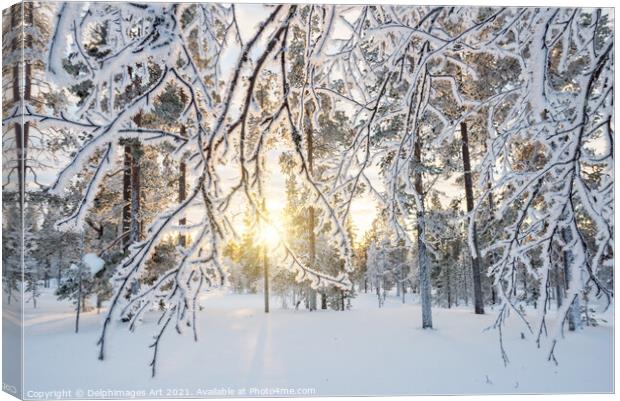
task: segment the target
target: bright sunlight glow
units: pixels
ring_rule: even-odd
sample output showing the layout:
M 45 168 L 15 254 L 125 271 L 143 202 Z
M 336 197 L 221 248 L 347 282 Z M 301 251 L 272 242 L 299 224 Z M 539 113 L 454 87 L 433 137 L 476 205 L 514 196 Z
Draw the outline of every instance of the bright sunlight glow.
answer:
M 259 234 L 259 238 L 260 242 L 266 245 L 275 245 L 280 240 L 280 236 L 277 230 L 273 226 L 269 225 L 262 226 Z

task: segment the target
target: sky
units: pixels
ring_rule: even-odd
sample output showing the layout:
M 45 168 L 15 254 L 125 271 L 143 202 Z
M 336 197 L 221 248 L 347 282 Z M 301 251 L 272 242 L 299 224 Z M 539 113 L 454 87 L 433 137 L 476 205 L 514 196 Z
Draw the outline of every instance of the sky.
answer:
M 286 201 L 285 196 L 285 178 L 280 169 L 278 161 L 281 153 L 289 149 L 278 148 L 277 144 L 267 152 L 266 166 L 267 170 L 264 178 L 265 192 L 268 196 L 268 204 L 269 212 L 276 222 L 281 221 L 281 213 Z M 354 198 L 350 211 L 356 235 L 359 239 L 370 228 L 377 214 L 378 204 L 370 194 L 366 193 Z M 253 36 L 259 23 L 263 21 L 272 10 L 260 4 L 237 4 L 235 9 L 238 20 L 242 38 L 246 42 Z M 62 165 L 68 162 L 65 158 L 53 161 L 47 161 L 51 168 L 42 170 L 38 173 L 40 182 L 48 185 L 53 182 Z M 446 181 L 437 181 L 436 188 L 447 194 L 441 199 L 447 204 L 452 197 L 459 192 L 454 183 Z M 222 71 L 224 75 L 231 73 L 239 52 L 234 50 L 223 55 L 222 62 Z M 221 172 L 223 181 L 233 183 L 238 180 L 238 168 L 234 163 L 229 166 L 222 166 Z M 242 226 L 244 203 L 240 198 L 232 210 L 234 224 L 238 229 Z M 380 190 L 383 188 L 382 181 L 378 167 L 375 165 L 368 168 L 367 172 L 368 176 L 375 187 Z M 346 37 L 348 29 L 342 21 L 337 18 L 333 32 L 333 37 Z M 355 7 L 339 16 L 345 18 L 354 18 Z M 336 107 L 348 107 L 342 102 L 338 102 Z M 195 217 L 198 218 L 198 210 Z M 194 220 L 190 214 L 190 220 Z
M 269 152 L 267 163 L 269 170 L 264 182 L 268 199 L 268 207 L 272 217 L 279 215 L 285 204 L 285 178 L 279 169 L 278 158 L 283 149 L 276 149 Z M 378 211 L 379 204 L 372 195 L 365 193 L 354 199 L 350 211 L 354 227 L 354 231 L 358 239 L 362 237 L 364 233 L 370 229 Z M 258 24 L 266 18 L 272 10 L 260 4 L 236 4 L 235 9 L 241 32 L 242 39 L 246 42 L 255 32 Z M 452 180 L 439 179 L 435 184 L 435 188 L 444 194 L 441 198 L 442 204 L 446 205 L 459 193 L 459 189 Z M 349 30 L 340 18 L 355 19 L 356 8 L 353 7 L 336 19 L 331 36 L 335 38 L 347 38 Z M 367 169 L 367 174 L 375 189 L 383 190 L 383 181 L 378 168 L 375 164 Z M 237 59 L 237 54 L 231 54 L 226 56 L 223 62 L 223 71 L 230 70 Z M 239 214 L 236 218 L 236 224 L 240 225 L 243 217 Z M 346 108 L 345 102 L 338 102 L 337 106 Z
M 285 177 L 281 171 L 278 161 L 281 153 L 291 149 L 282 149 L 277 147 L 268 151 L 266 163 L 267 173 L 264 178 L 265 190 L 269 212 L 276 225 L 281 224 L 281 214 L 286 202 L 285 193 Z M 254 34 L 258 25 L 273 11 L 261 4 L 235 4 L 235 10 L 243 41 L 247 42 Z M 377 213 L 377 204 L 373 198 L 366 194 L 354 200 L 351 207 L 351 214 L 357 236 L 360 237 L 370 228 Z M 223 73 L 232 71 L 233 65 L 237 61 L 238 53 L 232 52 L 223 56 L 222 69 Z M 243 213 L 242 215 L 243 206 L 237 205 L 240 212 L 234 212 L 234 223 L 237 228 L 242 229 Z M 222 171 L 223 178 L 234 182 L 238 177 L 236 170 Z M 381 187 L 381 182 L 377 168 L 371 168 L 369 174 L 377 186 Z M 338 32 L 344 29 L 344 23 L 336 22 L 334 30 L 334 36 L 338 37 Z

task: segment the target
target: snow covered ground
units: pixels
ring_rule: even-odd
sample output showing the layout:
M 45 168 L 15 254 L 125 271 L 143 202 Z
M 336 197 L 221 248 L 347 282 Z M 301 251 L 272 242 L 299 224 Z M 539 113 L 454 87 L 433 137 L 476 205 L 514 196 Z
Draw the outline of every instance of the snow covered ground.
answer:
M 219 291 L 203 294 L 202 305 L 206 308 L 199 315 L 199 343 L 194 342 L 190 329 L 182 335 L 170 330 L 162 342 L 157 377 L 151 378 L 149 364 L 152 354 L 149 347 L 154 331 L 154 314 L 131 335 L 122 323 L 115 323 L 108 339 L 107 360 L 98 361 L 96 343 L 103 315 L 92 311 L 82 315 L 80 333 L 74 334 L 74 314 L 69 303 L 56 301 L 50 289 L 41 296 L 36 310 L 28 303 L 25 309 L 25 397 L 39 398 L 47 391 L 71 391 L 70 397 L 92 398 L 107 394 L 101 390 L 125 390 L 130 392 L 116 395 L 126 399 L 131 395 L 150 397 L 204 397 L 210 395 L 255 395 L 285 395 L 287 390 L 300 395 L 360 395 L 607 392 L 613 391 L 613 322 L 568 335 L 557 349 L 558 367 L 547 361 L 545 353 L 538 350 L 532 342 L 523 340 L 516 322 L 505 330 L 505 343 L 511 363 L 505 368 L 499 353 L 497 331 L 483 331 L 493 323 L 494 311 L 482 316 L 472 314 L 471 308 L 433 309 L 435 330 L 421 330 L 419 305 L 403 304 L 394 297 L 388 299 L 383 309 L 378 308 L 375 296 L 361 293 L 353 302 L 353 310 L 345 312 L 325 311 L 312 312 L 277 309 L 277 301 L 273 300 L 272 313 L 266 316 L 262 311 L 262 295 L 237 295 Z

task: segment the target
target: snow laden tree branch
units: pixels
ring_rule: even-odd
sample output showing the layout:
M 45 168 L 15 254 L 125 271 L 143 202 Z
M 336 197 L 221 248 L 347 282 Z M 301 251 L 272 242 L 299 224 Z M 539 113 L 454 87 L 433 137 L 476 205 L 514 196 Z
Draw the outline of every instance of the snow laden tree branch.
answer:
M 292 107 L 286 57 L 290 29 L 307 25 L 310 18 L 296 6 L 268 7 L 269 13 L 247 39 L 241 34 L 233 6 L 189 4 L 185 5 L 89 4 L 66 3 L 59 6 L 55 22 L 56 30 L 49 42 L 48 75 L 58 87 L 80 88 L 76 105 L 68 112 L 47 115 L 26 110 L 26 117 L 51 126 L 84 131 L 87 139 L 82 143 L 49 190 L 60 194 L 77 174 L 89 174 L 90 178 L 83 191 L 82 200 L 72 214 L 57 223 L 58 230 L 82 230 L 88 210 L 110 171 L 119 159 L 118 148 L 122 142 L 135 141 L 140 144 L 168 143 L 171 157 L 190 166 L 190 191 L 183 201 L 156 216 L 141 240 L 130 245 L 126 256 L 116 268 L 112 279 L 115 287 L 98 342 L 100 359 L 104 359 L 108 331 L 116 318 L 128 321 L 132 330 L 149 309 L 161 305 L 158 329 L 153 342 L 152 374 L 155 375 L 161 340 L 171 327 L 180 333 L 189 326 L 197 340 L 196 313 L 201 287 L 224 284 L 226 275 L 222 260 L 223 241 L 233 235 L 228 210 L 233 198 L 242 196 L 260 220 L 269 225 L 273 224 L 259 205 L 264 196 L 261 181 L 264 137 L 286 129 L 295 146 L 303 174 L 326 218 L 316 227 L 317 231 L 328 225 L 338 242 L 347 269 L 337 276 L 312 269 L 282 237 L 280 243 L 289 266 L 301 281 L 307 281 L 314 287 L 330 285 L 348 289 L 351 285 L 346 272 L 352 269 L 350 245 L 344 223 L 323 187 L 312 177 L 301 149 L 300 120 L 305 113 Z M 191 214 L 198 222 L 183 228 L 192 234 L 189 244 L 178 247 L 178 261 L 148 286 L 141 285 L 154 250 L 171 233 L 180 229 L 176 222 Z M 283 106 L 263 121 L 261 139 L 250 146 L 248 138 L 256 128 L 255 120 L 259 115 L 256 86 L 266 72 L 284 69 L 281 85 L 275 92 Z M 143 127 L 144 116 L 153 112 L 156 101 L 171 85 L 182 92 L 185 99 L 175 129 Z M 220 170 L 224 163 L 237 165 L 237 183 L 222 182 Z M 97 164 L 90 173 L 84 171 L 92 160 Z M 307 93 L 310 82 L 305 82 L 301 91 Z M 318 41 L 308 38 L 314 48 Z M 330 29 L 326 22 L 319 30 Z
M 489 110 L 490 149 L 482 163 L 480 187 L 486 188 L 502 198 L 494 217 L 504 226 L 503 231 L 483 252 L 494 252 L 498 257 L 489 271 L 504 302 L 496 324 L 502 325 L 510 310 L 519 315 L 539 346 L 548 338 L 547 352 L 550 360 L 556 361 L 554 351 L 567 319 L 571 330 L 580 324 L 582 311 L 581 300 L 586 300 L 593 286 L 596 295 L 605 297 L 609 305 L 614 291 L 598 275 L 600 267 L 613 261 L 613 41 L 607 34 L 609 18 L 599 10 L 537 9 L 518 14 L 503 33 L 515 38 L 501 47 L 510 49 L 521 66 L 520 88 L 507 108 Z M 539 298 L 535 318 L 526 318 L 515 295 L 515 270 L 522 268 L 537 282 Z M 558 312 L 554 320 L 549 318 L 552 294 L 551 277 L 564 275 L 565 297 L 558 299 Z M 479 199 L 478 212 L 485 201 L 484 193 Z
M 26 105 L 7 114 L 2 125 L 23 119 L 46 129 L 78 133 L 80 140 L 48 191 L 60 195 L 79 184 L 80 199 L 74 209 L 56 223 L 57 230 L 82 231 L 98 195 L 118 168 L 123 170 L 128 185 L 139 181 L 138 161 L 148 148 L 179 165 L 182 179 L 177 204 L 159 205 L 143 234 L 134 212 L 130 236 L 133 240 L 112 275 L 114 289 L 99 339 L 99 358 L 104 360 L 109 329 L 121 318 L 133 331 L 149 310 L 157 309 L 158 322 L 153 344 L 152 372 L 155 376 L 163 338 L 172 328 L 180 333 L 188 329 L 197 341 L 196 319 L 202 288 L 225 284 L 226 272 L 223 251 L 226 242 L 237 235 L 231 221 L 235 203 L 246 205 L 255 223 L 279 231 L 265 207 L 268 150 L 271 140 L 291 149 L 289 167 L 306 188 L 310 250 L 302 251 L 281 232 L 275 246 L 298 281 L 320 291 L 330 286 L 345 291 L 354 286 L 349 274 L 355 271 L 353 239 L 349 229 L 355 202 L 363 196 L 374 199 L 387 228 L 381 242 L 413 253 L 422 307 L 422 327 L 432 328 L 431 270 L 440 256 L 439 199 L 447 191 L 437 183 L 466 176 L 470 256 L 482 263 L 493 283 L 493 303 L 499 299 L 498 329 L 502 356 L 507 360 L 501 332 L 510 314 L 516 315 L 539 346 L 546 346 L 550 361 L 566 321 L 571 328 L 580 322 L 581 305 L 592 292 L 610 299 L 614 293 L 599 272 L 613 263 L 613 48 L 610 16 L 601 10 L 521 8 L 287 5 L 264 6 L 252 27 L 240 22 L 240 7 L 216 4 L 62 3 L 51 13 L 45 70 L 53 90 L 70 92 L 62 107 L 37 109 Z M 320 234 L 328 236 L 342 266 L 334 275 L 317 265 L 313 239 Z M 177 233 L 183 238 L 176 245 L 174 262 L 145 282 L 155 250 Z M 534 312 L 517 293 L 517 272 L 536 284 Z M 140 210 L 136 198 L 124 197 L 124 209 Z M 329 148 L 317 164 L 315 145 Z M 551 314 L 552 294 L 560 309 Z M 466 237 L 465 229 L 449 238 Z M 461 230 L 460 219 L 451 230 Z M 458 210 L 460 199 L 451 199 Z
M 487 150 L 479 167 L 478 203 L 470 219 L 471 254 L 476 256 L 474 223 L 495 208 L 492 195 L 502 200 L 494 214 L 504 233 L 485 246 L 484 254 L 495 256 L 488 271 L 503 302 L 496 326 L 500 328 L 510 311 L 519 315 L 540 346 L 543 336 L 550 340 L 549 358 L 555 360 L 553 351 L 565 319 L 581 320 L 578 300 L 588 296 L 590 286 L 609 299 L 613 292 L 596 274 L 603 263 L 612 263 L 613 144 L 612 101 L 613 42 L 609 34 L 609 17 L 599 10 L 430 8 L 366 7 L 354 19 L 345 21 L 353 34 L 336 47 L 326 64 L 333 83 L 328 93 L 352 107 L 359 125 L 351 145 L 334 174 L 333 190 L 351 196 L 362 181 L 387 209 L 393 234 L 409 243 L 411 228 L 406 226 L 415 220 L 424 327 L 430 327 L 430 294 L 425 291 L 426 252 L 424 195 L 431 191 L 432 177 L 448 167 L 432 156 L 426 163 L 421 155 L 445 144 L 464 121 L 486 114 Z M 525 316 L 514 291 L 516 271 L 524 267 L 537 284 L 539 297 L 534 317 Z M 502 71 L 501 59 L 519 72 L 517 78 L 508 73 L 488 87 L 471 91 L 469 81 L 490 79 L 475 72 L 482 68 L 476 57 L 491 61 Z M 547 329 L 551 298 L 550 275 L 564 263 L 565 299 L 552 330 Z M 384 176 L 385 190 L 381 192 L 367 177 L 367 169 L 378 159 Z M 339 80 L 344 81 L 339 90 L 332 86 Z
M 426 225 L 425 196 L 429 194 L 436 179 L 444 167 L 441 161 L 426 154 L 453 131 L 466 116 L 465 111 L 499 103 L 503 98 L 500 94 L 484 99 L 473 99 L 462 90 L 458 76 L 463 68 L 468 71 L 474 69 L 463 56 L 464 52 L 484 51 L 482 33 L 500 31 L 509 11 L 505 9 L 433 8 L 388 7 L 384 8 L 368 7 L 362 10 L 356 20 L 348 25 L 356 34 L 334 51 L 332 76 L 347 80 L 344 87 L 357 90 L 341 96 L 350 99 L 358 124 L 357 134 L 335 174 L 334 191 L 348 191 L 349 204 L 360 183 L 366 184 L 388 211 L 390 225 L 397 239 L 417 248 L 424 327 L 432 327 L 430 285 L 428 252 L 433 252 L 426 239 Z M 378 161 L 386 184 L 382 194 L 368 178 L 367 170 Z M 441 103 L 443 95 L 451 98 L 462 111 Z M 417 233 L 414 241 L 411 234 L 413 230 Z

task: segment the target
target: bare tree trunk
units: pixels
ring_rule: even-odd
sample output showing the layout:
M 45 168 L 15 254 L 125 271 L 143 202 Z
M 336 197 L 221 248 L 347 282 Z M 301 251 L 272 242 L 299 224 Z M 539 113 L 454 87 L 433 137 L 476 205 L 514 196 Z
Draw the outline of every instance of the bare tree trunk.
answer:
M 473 219 L 472 212 L 474 207 L 473 194 L 473 187 L 471 173 L 471 168 L 469 150 L 467 127 L 466 122 L 460 122 L 461 131 L 464 177 L 467 211 L 470 215 L 470 219 Z M 476 314 L 484 314 L 484 302 L 481 283 L 480 262 L 477 240 L 476 223 L 472 221 L 473 229 L 473 243 L 475 254 L 471 252 L 472 273 L 474 296 L 474 308 Z
M 415 169 L 415 189 L 418 195 L 420 203 L 416 216 L 417 232 L 418 264 L 418 268 L 420 287 L 420 296 L 422 312 L 422 328 L 432 328 L 431 293 L 431 289 L 430 276 L 425 238 L 425 218 L 423 181 L 421 167 L 421 147 L 422 147 L 420 135 L 418 133 L 414 147 Z
M 315 269 L 316 257 L 315 219 L 315 210 L 311 204 L 308 209 L 308 219 L 309 253 L 310 267 Z M 311 116 L 312 110 L 308 107 L 305 108 L 306 116 L 306 122 L 305 126 L 306 130 L 307 154 L 307 158 L 309 173 L 312 177 L 313 173 L 313 132 Z M 309 286 L 307 290 L 308 296 L 308 308 L 312 311 L 317 309 L 316 301 L 317 291 L 313 289 Z M 321 305 L 323 309 L 326 309 L 326 300 L 324 300 L 324 294 L 321 294 Z
M 262 246 L 263 262 L 264 284 L 264 307 L 265 313 L 269 313 L 269 271 L 267 251 L 267 247 L 264 243 Z
M 51 255 L 50 255 L 45 258 L 46 263 L 46 268 L 44 271 L 44 278 L 43 276 L 44 282 L 44 288 L 49 288 L 50 286 L 50 282 L 51 262 Z
M 402 303 L 405 304 L 406 302 L 406 288 L 404 272 L 404 266 L 405 260 L 404 258 L 402 263 L 401 263 L 399 276 L 401 289 Z
M 523 286 L 524 294 L 526 301 L 526 305 L 528 302 L 528 298 L 527 294 L 528 290 L 527 283 L 527 272 L 525 266 L 523 269 L 522 281 L 523 279 Z
M 493 219 L 492 215 L 493 216 L 495 209 L 494 199 L 492 189 L 491 177 L 488 175 L 487 186 L 488 192 L 489 214 L 488 225 L 490 225 Z M 491 282 L 491 301 L 494 306 L 496 303 L 496 292 L 495 287 L 493 282 Z M 497 254 L 494 249 L 491 253 L 489 263 L 492 266 L 497 259 Z M 485 151 L 487 150 L 485 145 Z
M 446 282 L 447 296 L 448 308 L 451 308 L 452 304 L 451 291 L 450 272 L 450 269 L 448 268 L 446 272 Z
M 131 242 L 129 233 L 131 228 L 131 178 L 132 152 L 131 145 L 127 144 L 124 147 L 123 174 L 123 205 L 121 235 L 123 235 L 122 243 L 123 249 L 126 251 Z
M 425 220 L 424 211 L 419 211 L 417 214 L 417 228 L 418 232 L 417 236 L 418 246 L 418 262 L 420 286 L 420 295 L 422 310 L 422 328 L 432 328 L 431 296 L 430 287 L 430 279 L 427 252 L 425 241 Z
M 186 163 L 183 161 L 181 161 L 179 167 L 178 195 L 178 200 L 180 204 L 186 199 Z M 184 247 L 187 245 L 186 240 L 186 235 L 180 232 L 179 237 L 179 244 Z M 185 125 L 181 125 L 180 130 L 180 134 L 182 137 L 186 137 L 186 129 Z M 186 223 L 186 218 L 184 217 L 179 220 L 179 226 L 184 226 Z
M 37 304 L 38 288 L 38 284 L 36 274 L 33 273 L 34 276 L 33 281 L 32 293 L 33 307 L 35 309 L 37 308 Z
M 76 316 L 75 329 L 75 333 L 79 333 L 79 322 L 82 303 L 82 272 L 81 270 L 82 268 L 80 264 L 78 267 L 78 290 L 77 299 Z
M 142 232 L 141 222 L 139 217 L 140 211 L 141 181 L 140 162 L 142 150 L 142 146 L 138 140 L 126 140 L 124 151 L 123 197 L 124 203 L 122 221 L 123 249 L 126 251 L 129 245 L 140 240 Z M 142 112 L 141 110 L 134 116 L 133 120 L 137 127 L 140 127 L 142 122 Z M 130 77 L 134 74 L 132 67 L 128 65 L 127 70 Z
M 141 238 L 141 231 L 142 231 L 140 215 L 141 199 L 141 154 L 143 150 L 141 145 L 137 140 L 132 144 L 131 165 L 131 218 L 130 239 L 130 243 L 138 242 Z M 134 121 L 139 128 L 141 126 L 142 118 L 142 110 L 135 116 Z
M 140 162 L 135 153 L 140 150 L 134 148 L 134 154 L 132 155 L 131 178 L 131 218 L 130 241 L 132 243 L 139 241 L 141 235 L 140 206 L 140 193 L 141 189 L 140 172 Z
M 561 276 L 559 268 L 559 266 L 556 266 L 553 271 L 554 271 L 556 302 L 558 311 L 561 308 L 562 304 L 562 297 L 561 280 Z
M 567 315 L 568 325 L 569 331 L 575 331 L 580 325 L 580 308 L 579 297 L 575 297 L 570 306 Z M 571 251 L 567 249 L 563 253 L 563 262 L 564 272 L 565 290 L 568 292 L 572 276 L 571 268 L 570 264 L 572 260 L 573 256 Z M 565 243 L 568 243 L 570 239 L 570 235 L 566 229 L 562 229 L 561 234 Z
M 134 243 L 140 240 L 141 232 L 140 209 L 140 195 L 141 190 L 140 171 L 140 161 L 136 154 L 141 149 L 135 147 L 132 157 L 131 176 L 131 219 L 130 242 Z
M 59 287 L 62 279 L 62 265 L 63 249 L 64 248 L 60 247 L 58 249 L 59 254 L 58 255 L 58 263 L 57 270 L 58 268 L 57 275 L 57 287 Z

